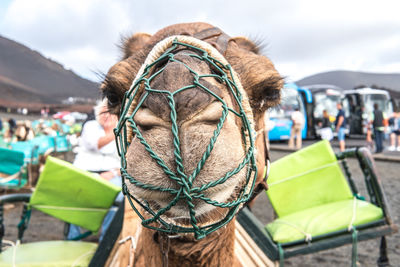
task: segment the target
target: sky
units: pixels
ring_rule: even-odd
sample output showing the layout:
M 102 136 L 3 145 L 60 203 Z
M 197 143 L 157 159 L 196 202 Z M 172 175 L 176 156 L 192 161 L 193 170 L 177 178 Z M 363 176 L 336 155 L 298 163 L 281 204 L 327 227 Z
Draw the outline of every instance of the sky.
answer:
M 121 36 L 128 36 L 136 32 L 146 32 L 152 34 L 164 27 L 175 23 L 203 21 L 218 27 L 231 36 L 243 36 L 262 41 L 265 45 L 262 53 L 271 59 L 278 71 L 290 82 L 321 72 L 336 70 L 347 70 L 382 73 L 400 73 L 400 0 L 334 0 L 281 0 L 277 1 L 255 0 L 231 0 L 227 1 L 213 0 L 192 1 L 188 0 L 129 0 L 0 0 L 0 35 L 21 43 L 62 64 L 81 76 L 97 82 L 101 81 L 96 73 L 107 73 L 108 69 L 122 56 L 118 47 Z

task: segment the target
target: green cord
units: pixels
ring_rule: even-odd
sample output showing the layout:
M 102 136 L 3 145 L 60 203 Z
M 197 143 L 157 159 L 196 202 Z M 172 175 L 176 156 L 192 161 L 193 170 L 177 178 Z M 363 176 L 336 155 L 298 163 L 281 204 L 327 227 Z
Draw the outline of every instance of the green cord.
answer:
M 143 74 L 126 94 L 123 100 L 120 118 L 117 127 L 114 131 L 116 136 L 118 151 L 121 158 L 121 174 L 123 178 L 123 192 L 127 196 L 132 207 L 142 220 L 142 225 L 151 229 L 171 234 L 180 233 L 194 233 L 196 239 L 200 239 L 213 232 L 225 225 L 234 217 L 240 205 L 248 201 L 254 188 L 257 172 L 254 151 L 254 142 L 251 131 L 250 123 L 242 107 L 242 97 L 233 79 L 228 78 L 232 76 L 232 70 L 230 65 L 225 65 L 209 55 L 205 50 L 175 40 L 167 51 L 151 64 L 145 67 Z M 220 102 L 223 110 L 215 130 L 205 151 L 193 172 L 189 174 L 186 173 L 183 165 L 180 147 L 179 129 L 177 121 L 176 105 L 173 97 L 181 91 L 199 88 L 211 95 Z M 162 94 L 167 98 L 170 109 L 170 117 L 172 124 L 173 143 L 175 162 L 177 167 L 176 172 L 168 168 L 164 161 L 154 152 L 141 133 L 135 122 L 135 115 L 146 99 L 152 93 Z M 215 181 L 196 187 L 192 186 L 194 181 L 203 168 L 212 151 L 229 112 L 241 119 L 243 125 L 241 133 L 244 141 L 246 133 L 249 137 L 250 145 L 245 142 L 245 157 L 237 167 Z M 127 127 L 130 127 L 133 133 L 149 154 L 162 169 L 169 178 L 177 183 L 179 189 L 166 188 L 140 182 L 127 172 L 127 161 L 125 155 L 130 144 L 127 139 Z M 193 85 L 186 86 L 173 92 L 151 89 L 150 82 L 165 69 L 165 66 L 151 75 L 151 69 L 162 61 L 165 65 L 166 60 L 179 63 L 188 69 L 194 78 Z M 246 183 L 241 187 L 237 198 L 225 203 L 221 203 L 204 196 L 203 191 L 223 183 L 247 166 Z M 198 225 L 193 199 L 198 199 L 215 206 L 229 209 L 225 217 L 218 222 L 203 226 Z M 154 210 L 148 205 L 147 201 L 138 199 L 130 193 L 126 183 L 132 184 L 143 189 L 168 193 L 175 197 L 164 207 Z M 207 62 L 212 67 L 215 73 L 204 75 L 200 75 L 184 63 L 174 58 L 174 51 L 181 46 L 199 52 L 187 55 Z M 185 200 L 189 211 L 191 227 L 183 227 L 164 220 L 161 216 L 175 205 L 180 200 Z M 213 77 L 225 84 L 233 98 L 238 111 L 230 109 L 224 100 L 200 83 L 200 78 Z M 134 205 L 133 200 L 152 217 L 147 220 Z M 128 111 L 134 101 L 134 99 L 141 98 L 131 115 Z M 143 96 L 139 96 L 138 92 L 140 87 L 144 88 Z
M 278 243 L 279 259 L 279 265 L 280 267 L 284 267 L 284 251 L 281 244 L 279 243 Z
M 357 267 L 358 255 L 357 250 L 358 240 L 358 232 L 355 227 L 354 225 L 352 228 L 352 267 Z

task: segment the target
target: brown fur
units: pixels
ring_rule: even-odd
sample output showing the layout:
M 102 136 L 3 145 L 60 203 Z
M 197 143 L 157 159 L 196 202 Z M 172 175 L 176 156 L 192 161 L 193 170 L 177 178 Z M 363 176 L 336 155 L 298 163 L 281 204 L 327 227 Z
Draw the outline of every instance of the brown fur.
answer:
M 264 111 L 278 102 L 283 81 L 271 62 L 266 57 L 259 55 L 257 46 L 246 38 L 230 38 L 226 51 L 221 51 L 238 74 L 242 84 L 249 97 L 257 130 L 263 129 L 264 125 L 262 118 Z M 175 96 L 181 144 L 181 151 L 185 173 L 190 174 L 202 156 L 209 142 L 221 113 L 221 106 L 210 104 L 214 100 L 200 90 L 192 89 Z M 193 35 L 213 26 L 205 23 L 189 23 L 169 26 L 152 35 L 135 35 L 125 43 L 124 59 L 112 67 L 101 87 L 109 102 L 111 112 L 118 113 L 124 93 L 130 86 L 132 81 L 152 47 L 159 41 L 171 35 Z M 168 266 L 237 266 L 238 262 L 234 256 L 234 222 L 232 221 L 225 227 L 199 241 L 171 240 Z M 143 136 L 152 148 L 164 161 L 171 170 L 176 171 L 176 165 L 173 153 L 172 138 L 169 111 L 165 97 L 155 94 L 146 100 L 144 105 L 134 117 L 140 128 Z M 237 167 L 245 155 L 240 132 L 241 126 L 234 114 L 230 112 L 210 156 L 199 175 L 194 182 L 194 187 L 212 181 Z M 145 150 L 138 140 L 134 139 L 129 148 L 126 156 L 128 172 L 139 181 L 158 186 L 177 188 L 176 182 L 169 179 Z M 153 239 L 154 231 L 143 228 L 135 253 L 136 266 L 161 266 L 160 245 Z M 173 63 L 168 63 L 163 73 L 151 82 L 152 88 L 174 91 L 178 88 L 192 83 L 192 76 L 185 68 Z M 226 201 L 236 194 L 236 188 L 243 183 L 245 175 L 244 169 L 225 183 L 209 189 L 204 194 L 211 198 L 221 198 L 217 201 Z M 165 206 L 171 199 L 170 194 L 145 190 L 128 184 L 129 191 L 139 198 L 152 199 L 150 205 L 157 209 L 158 206 Z M 197 217 L 204 222 L 218 220 L 226 213 L 222 210 L 216 209 L 200 201 L 194 201 Z M 202 82 L 222 98 L 231 108 L 235 108 L 230 95 L 224 85 L 211 78 L 206 78 Z M 260 134 L 255 141 L 258 152 L 257 163 L 259 169 L 258 182 L 262 177 L 262 171 L 265 165 L 264 140 Z M 210 73 L 209 65 L 178 54 L 181 60 L 200 73 Z M 172 217 L 188 216 L 186 202 L 179 202 L 166 215 L 172 220 L 179 220 Z M 125 221 L 123 233 L 129 233 L 129 222 Z
M 145 46 L 151 37 L 151 35 L 147 33 L 137 33 L 126 39 L 123 39 L 123 44 L 121 47 L 123 51 L 123 59 L 129 58 L 129 57 L 133 55 L 134 52 L 139 50 L 144 46 Z
M 235 225 L 234 220 L 226 227 L 215 233 L 213 233 L 201 240 L 195 241 L 188 239 L 170 239 L 170 247 L 168 255 L 168 266 L 193 267 L 202 266 L 230 266 L 232 267 L 241 266 L 237 260 L 231 248 L 234 246 L 235 238 Z M 134 266 L 162 266 L 162 255 L 160 249 L 160 243 L 164 240 L 159 236 L 154 236 L 154 231 L 144 228 L 143 229 L 136 249 Z
M 259 114 L 265 112 L 267 108 L 274 106 L 280 101 L 280 90 L 283 86 L 283 79 L 275 69 L 274 66 L 270 60 L 263 56 L 252 52 L 254 45 L 253 43 L 248 44 L 249 40 L 241 38 L 232 38 L 225 55 L 233 68 L 239 75 L 241 82 L 249 97 L 251 107 L 253 108 L 254 113 Z M 240 40 L 237 43 L 236 40 Z

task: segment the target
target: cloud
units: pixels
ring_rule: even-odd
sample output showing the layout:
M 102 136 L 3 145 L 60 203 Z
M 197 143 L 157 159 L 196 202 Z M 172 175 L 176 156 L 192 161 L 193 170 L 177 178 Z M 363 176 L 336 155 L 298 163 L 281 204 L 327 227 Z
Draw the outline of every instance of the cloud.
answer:
M 124 4 L 110 1 L 52 1 L 40 0 L 36 1 L 22 0 L 12 2 L 6 14 L 2 31 L 4 35 L 16 40 L 60 62 L 66 66 L 87 77 L 94 78 L 93 69 L 100 69 L 105 72 L 113 61 L 117 61 L 118 53 L 117 44 L 120 37 L 120 33 L 131 28 L 130 21 L 124 9 Z
M 399 39 L 400 19 L 397 13 L 400 6 L 396 0 L 387 0 L 381 3 L 370 0 L 359 0 L 349 1 L 341 0 L 331 1 L 305 0 L 301 1 L 289 0 L 276 1 L 238 0 L 225 1 L 217 0 L 204 0 L 198 2 L 174 0 L 168 1 L 150 0 L 146 1 L 68 0 L 14 0 L 9 6 L 3 19 L 0 23 L 0 30 L 5 36 L 20 42 L 52 58 L 86 77 L 96 80 L 93 71 L 105 71 L 120 58 L 117 46 L 121 35 L 127 35 L 139 31 L 154 33 L 162 27 L 179 22 L 206 21 L 219 27 L 232 36 L 248 36 L 266 40 L 268 44 L 264 53 L 272 59 L 278 69 L 283 75 L 296 79 L 322 71 L 341 69 L 400 72 L 398 48 L 400 43 Z

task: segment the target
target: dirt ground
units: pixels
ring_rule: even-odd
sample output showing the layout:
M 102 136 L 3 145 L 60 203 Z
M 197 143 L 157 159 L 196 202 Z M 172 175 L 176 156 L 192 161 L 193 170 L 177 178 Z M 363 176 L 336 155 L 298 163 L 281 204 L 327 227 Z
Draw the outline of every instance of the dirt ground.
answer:
M 342 247 L 308 255 L 294 257 L 285 260 L 286 266 L 350 266 L 351 260 L 351 245 L 347 245 Z M 391 207 L 392 217 L 398 226 L 400 223 L 400 163 L 384 162 L 381 161 L 376 163 L 389 203 Z M 24 242 L 32 241 L 62 239 L 65 224 L 38 211 L 33 211 L 29 227 L 24 236 Z M 379 239 L 375 240 L 360 242 L 358 246 L 358 250 L 359 266 L 376 266 L 376 262 L 379 252 Z M 15 241 L 17 236 L 16 226 L 20 220 L 22 205 L 9 205 L 5 207 L 5 222 L 6 232 L 5 239 Z M 272 209 L 265 194 L 261 194 L 257 201 L 253 210 L 257 217 L 265 224 L 269 222 L 273 219 L 273 214 Z M 389 258 L 392 266 L 400 266 L 400 233 L 388 237 L 388 248 Z M 356 161 L 350 160 L 349 164 L 354 177 L 360 185 L 359 188 L 363 188 L 362 183 L 362 177 Z M 271 151 L 272 161 L 286 155 L 286 152 L 281 152 Z M 89 239 L 95 241 L 97 237 L 92 237 Z M 360 191 L 366 195 L 366 192 Z

